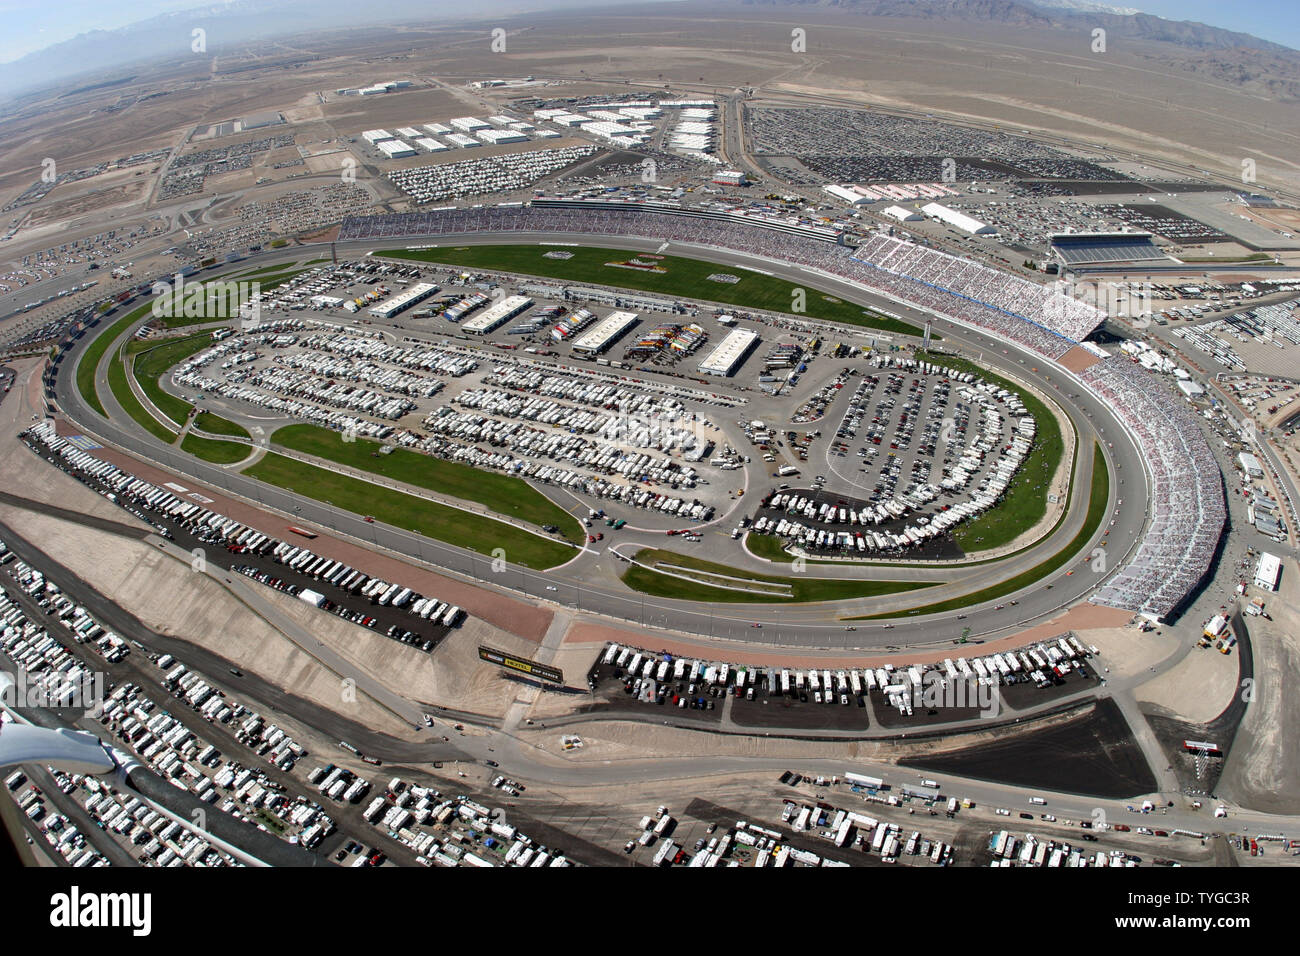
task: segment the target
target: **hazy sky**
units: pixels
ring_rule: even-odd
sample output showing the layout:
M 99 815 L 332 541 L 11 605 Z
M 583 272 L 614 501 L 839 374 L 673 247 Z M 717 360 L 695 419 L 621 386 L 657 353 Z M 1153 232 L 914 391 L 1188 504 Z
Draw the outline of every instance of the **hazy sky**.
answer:
M 60 0 L 0 0 L 0 62 L 7 62 L 31 52 L 95 29 L 114 29 L 152 16 L 177 10 L 191 9 L 202 4 L 193 0 Z
M 7 62 L 30 52 L 94 29 L 112 29 L 162 13 L 204 6 L 195 0 L 0 0 L 0 62 Z M 1240 0 L 1230 3 L 1214 0 L 1117 0 L 1116 6 L 1132 6 L 1152 14 L 1180 20 L 1197 20 L 1213 25 L 1246 32 L 1300 49 L 1300 5 L 1294 0 Z M 366 6 L 373 14 L 383 10 L 383 0 Z M 563 0 L 557 0 L 556 7 L 566 6 Z
M 1175 20 L 1190 20 L 1251 34 L 1263 39 L 1300 49 L 1300 4 L 1293 0 L 1237 0 L 1231 3 L 1220 0 L 1117 0 L 1114 5 L 1133 7 L 1147 13 Z

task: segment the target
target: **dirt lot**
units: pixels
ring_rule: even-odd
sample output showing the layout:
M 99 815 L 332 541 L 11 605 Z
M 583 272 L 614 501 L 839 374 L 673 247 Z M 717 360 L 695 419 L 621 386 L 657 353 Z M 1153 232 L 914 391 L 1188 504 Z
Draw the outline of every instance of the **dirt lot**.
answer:
M 1293 813 L 1300 811 L 1300 785 L 1297 780 L 1297 769 L 1300 765 L 1300 705 L 1289 695 L 1290 683 L 1300 667 L 1300 572 L 1294 559 L 1285 559 L 1279 591 L 1266 604 L 1273 619 L 1269 622 L 1259 617 L 1245 617 L 1250 634 L 1254 668 L 1252 696 L 1221 777 L 1220 789 L 1245 806 L 1270 812 Z

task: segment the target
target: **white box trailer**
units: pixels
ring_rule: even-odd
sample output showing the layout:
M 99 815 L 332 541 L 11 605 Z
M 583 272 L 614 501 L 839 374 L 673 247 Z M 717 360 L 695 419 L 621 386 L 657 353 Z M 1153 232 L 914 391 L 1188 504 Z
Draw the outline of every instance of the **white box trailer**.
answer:
M 859 774 L 852 772 L 848 772 L 844 774 L 844 780 L 850 784 L 877 790 L 882 789 L 884 785 L 884 781 L 880 778 Z
M 657 866 L 670 865 L 672 860 L 679 848 L 676 844 L 671 841 L 664 841 L 655 855 L 653 859 L 653 865 Z
M 853 829 L 853 820 L 846 818 L 840 823 L 836 832 L 835 841 L 836 846 L 841 847 L 845 846 L 849 842 Z

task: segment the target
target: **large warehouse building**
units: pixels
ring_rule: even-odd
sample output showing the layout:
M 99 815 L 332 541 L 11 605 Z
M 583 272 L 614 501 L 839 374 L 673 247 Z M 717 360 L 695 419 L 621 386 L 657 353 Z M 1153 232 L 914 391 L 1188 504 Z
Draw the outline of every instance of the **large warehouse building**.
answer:
M 575 340 L 572 347 L 574 352 L 590 356 L 599 355 L 611 346 L 639 321 L 639 315 L 631 312 L 618 311 L 612 313 L 590 330 Z
M 700 371 L 706 374 L 726 377 L 731 375 L 758 343 L 760 338 L 757 332 L 747 329 L 738 328 L 731 331 L 710 353 L 700 364 Z
M 417 155 L 417 151 L 404 141 L 392 139 L 382 141 L 377 144 L 377 148 L 386 154 L 390 159 L 403 158 Z
M 882 210 L 881 214 L 902 222 L 910 222 L 919 221 L 924 218 L 921 214 L 913 210 L 896 205 L 892 205 Z
M 533 300 L 525 296 L 514 295 L 505 298 L 462 326 L 462 330 L 468 334 L 486 335 L 533 305 Z
M 1276 555 L 1266 552 L 1261 554 L 1257 568 L 1254 582 L 1256 586 L 1269 591 L 1276 591 L 1280 580 L 1281 566 L 1280 558 Z
M 411 306 L 420 302 L 437 292 L 440 287 L 435 284 L 421 282 L 367 310 L 369 313 L 378 317 L 388 319 L 400 313 Z
M 992 234 L 996 231 L 993 227 L 956 210 L 950 208 L 936 202 L 931 202 L 921 207 L 921 212 L 931 218 L 936 219 L 972 235 L 985 235 Z
M 871 197 L 858 193 L 850 187 L 836 184 L 822 186 L 824 191 L 839 200 L 851 206 L 866 205 L 874 201 Z

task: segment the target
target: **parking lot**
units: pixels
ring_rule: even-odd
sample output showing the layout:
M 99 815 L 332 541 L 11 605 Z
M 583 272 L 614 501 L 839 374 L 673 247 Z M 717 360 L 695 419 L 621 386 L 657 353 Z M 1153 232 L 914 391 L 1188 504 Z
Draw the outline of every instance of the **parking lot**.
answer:
M 314 533 L 300 542 L 279 540 L 246 527 L 96 459 L 43 431 L 31 435 L 31 447 L 108 499 L 148 522 L 163 536 L 201 557 L 202 562 L 243 574 L 273 588 L 296 596 L 322 609 L 426 652 L 432 650 L 463 617 L 463 611 L 447 602 L 428 597 L 315 554 L 307 544 Z M 301 532 L 285 534 L 287 538 L 302 537 Z
M 261 296 L 240 325 L 164 377 L 163 387 L 192 401 L 198 397 L 234 418 L 303 421 L 559 487 L 595 509 L 621 508 L 621 518 L 637 514 L 655 524 L 708 521 L 732 496 L 715 463 L 729 442 L 718 412 L 730 399 L 709 381 L 712 390 L 628 374 L 633 362 L 647 361 L 670 375 L 696 361 L 721 315 L 652 325 L 633 314 L 632 333 L 605 344 L 599 305 L 541 298 L 529 283 L 506 286 L 417 267 L 366 262 L 310 271 Z M 406 295 L 411 305 L 396 312 L 387 304 Z
M 1032 446 L 1037 424 L 1016 395 L 966 373 L 888 355 L 871 357 L 867 369 L 847 368 L 833 386 L 849 396 L 825 459 L 828 471 L 835 476 L 826 492 L 827 476 L 818 474 L 807 492 L 779 487 L 762 498 L 751 531 L 775 535 L 813 554 L 909 554 L 932 558 L 961 557 L 961 552 L 946 533 L 964 520 L 987 510 L 1000 498 Z M 790 431 L 785 436 L 798 448 L 799 437 Z
M 1070 633 L 1017 650 L 982 656 L 974 646 L 970 657 L 960 656 L 934 664 L 889 664 L 875 668 L 787 666 L 756 667 L 680 657 L 614 644 L 607 645 L 587 673 L 592 698 L 591 712 L 622 711 L 653 719 L 656 714 L 679 724 L 730 722 L 741 728 L 767 728 L 813 734 L 819 731 L 864 732 L 873 727 L 896 730 L 1006 716 L 1007 710 L 1024 711 L 1096 686 L 1101 679 L 1094 659 L 1097 652 Z

